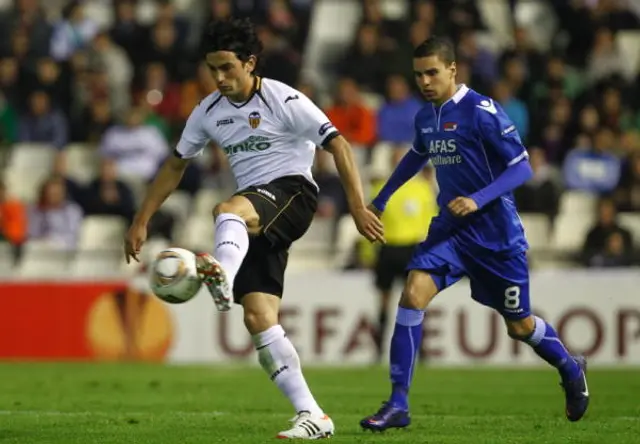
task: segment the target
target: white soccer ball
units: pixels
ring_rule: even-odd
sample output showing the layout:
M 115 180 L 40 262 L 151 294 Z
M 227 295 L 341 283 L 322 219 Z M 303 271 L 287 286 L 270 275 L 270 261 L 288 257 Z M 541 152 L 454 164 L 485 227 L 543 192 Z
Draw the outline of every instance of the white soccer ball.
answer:
M 157 256 L 151 267 L 150 274 L 150 283 L 153 293 L 159 298 L 167 303 L 176 304 L 187 302 L 195 296 L 201 287 L 202 283 L 197 274 L 196 263 L 196 255 L 192 252 L 188 250 L 180 248 L 170 248 L 161 251 Z

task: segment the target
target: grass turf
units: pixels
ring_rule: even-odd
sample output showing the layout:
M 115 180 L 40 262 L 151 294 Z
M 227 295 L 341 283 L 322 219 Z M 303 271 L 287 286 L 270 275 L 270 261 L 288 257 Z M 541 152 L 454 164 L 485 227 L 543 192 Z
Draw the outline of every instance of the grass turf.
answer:
M 293 414 L 287 402 L 258 368 L 160 366 L 135 364 L 42 364 L 0 363 L 0 443 L 86 444 L 90 443 L 191 444 L 273 442 L 276 432 L 289 427 L 287 421 Z M 378 408 L 388 391 L 387 373 L 384 368 L 307 369 L 307 379 L 318 400 L 336 423 L 337 433 L 332 443 L 468 443 L 481 444 L 605 443 L 628 444 L 640 442 L 640 377 L 637 370 L 593 370 L 588 374 L 592 403 L 587 417 L 577 423 L 569 423 L 564 417 L 564 401 L 555 372 L 551 370 L 440 369 L 417 368 L 411 399 L 413 422 L 408 429 L 375 434 L 360 430 L 358 421 Z

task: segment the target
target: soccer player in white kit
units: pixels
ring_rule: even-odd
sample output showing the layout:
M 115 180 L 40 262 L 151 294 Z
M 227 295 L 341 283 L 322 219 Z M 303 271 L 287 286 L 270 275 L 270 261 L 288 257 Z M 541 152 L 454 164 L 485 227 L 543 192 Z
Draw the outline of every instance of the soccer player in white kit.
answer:
M 137 258 L 146 237 L 146 227 L 150 218 L 179 183 L 189 160 L 199 155 L 210 139 L 214 141 L 226 152 L 239 189 L 234 195 L 214 208 L 215 230 L 215 246 L 213 254 L 198 254 L 198 271 L 220 311 L 228 311 L 234 301 L 243 306 L 245 326 L 253 338 L 260 364 L 297 411 L 292 428 L 278 433 L 279 438 L 315 439 L 333 436 L 334 425 L 315 400 L 303 376 L 297 352 L 277 321 L 289 247 L 307 231 L 316 212 L 318 187 L 310 174 L 317 145 L 332 153 L 347 196 L 351 213 L 360 233 L 371 241 L 383 241 L 383 227 L 377 216 L 366 208 L 360 178 L 349 144 L 321 111 L 302 93 L 278 81 L 258 77 L 254 72 L 261 45 L 249 20 L 231 20 L 211 24 L 205 46 L 206 60 L 218 90 L 201 101 L 191 114 L 174 153 L 161 168 L 133 222 L 124 243 L 127 261 Z

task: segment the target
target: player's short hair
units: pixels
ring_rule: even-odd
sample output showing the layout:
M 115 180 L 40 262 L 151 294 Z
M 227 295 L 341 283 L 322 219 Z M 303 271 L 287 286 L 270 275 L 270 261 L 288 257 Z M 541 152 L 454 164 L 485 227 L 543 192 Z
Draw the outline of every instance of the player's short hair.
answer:
M 203 45 L 202 49 L 205 54 L 218 51 L 229 51 L 235 53 L 239 59 L 245 62 L 252 56 L 257 56 L 262 50 L 262 45 L 258 37 L 253 23 L 248 19 L 229 19 L 231 20 L 217 21 L 213 22 L 208 25 L 208 29 L 203 40 Z
M 448 38 L 433 36 L 426 40 L 415 48 L 413 54 L 413 58 L 421 58 L 435 55 L 447 65 L 449 65 L 455 61 L 455 49 L 452 41 Z

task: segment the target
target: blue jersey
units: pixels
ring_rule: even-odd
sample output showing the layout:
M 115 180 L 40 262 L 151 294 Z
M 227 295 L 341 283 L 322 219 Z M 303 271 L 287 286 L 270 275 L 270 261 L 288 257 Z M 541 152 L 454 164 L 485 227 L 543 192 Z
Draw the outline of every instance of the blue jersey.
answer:
M 528 247 L 523 228 L 515 206 L 513 195 L 509 192 L 490 202 L 475 213 L 461 218 L 454 217 L 447 209 L 447 203 L 458 197 L 469 197 L 490 184 L 509 167 L 527 158 L 528 154 L 513 123 L 495 101 L 461 84 L 453 97 L 438 107 L 429 103 L 419 111 L 415 118 L 415 138 L 412 150 L 422 156 L 427 157 L 435 168 L 439 188 L 438 203 L 441 212 L 432 222 L 426 243 L 433 244 L 451 238 L 462 248 L 474 254 L 503 253 L 510 255 L 525 251 Z

